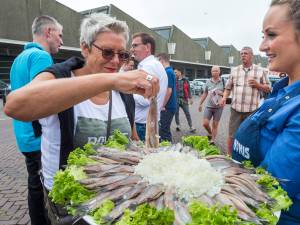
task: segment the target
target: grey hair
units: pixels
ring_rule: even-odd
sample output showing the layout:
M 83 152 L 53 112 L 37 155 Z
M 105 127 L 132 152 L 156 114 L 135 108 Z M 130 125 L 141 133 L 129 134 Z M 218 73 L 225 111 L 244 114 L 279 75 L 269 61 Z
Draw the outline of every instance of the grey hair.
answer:
M 102 13 L 97 13 L 99 14 L 92 14 L 85 18 L 83 20 L 81 24 L 80 31 L 80 44 L 85 44 L 90 48 L 92 44 L 96 39 L 97 35 L 101 33 L 108 32 L 113 32 L 118 34 L 122 34 L 127 42 L 129 38 L 129 29 L 125 21 L 121 21 Z
M 42 15 L 35 18 L 32 24 L 32 34 L 33 36 L 38 35 L 42 35 L 43 31 L 46 26 L 52 26 L 56 28 L 61 29 L 63 28 L 61 24 L 54 18 L 50 16 L 46 15 Z
M 300 34 L 300 1 L 298 0 L 272 0 L 270 7 L 277 5 L 285 5 L 285 3 L 288 7 L 288 15 L 287 15 L 289 19 L 293 22 L 298 35 Z
M 251 47 L 247 46 L 246 46 L 244 47 L 243 47 L 241 51 L 243 50 L 247 50 L 250 51 L 250 52 L 253 56 L 253 49 Z

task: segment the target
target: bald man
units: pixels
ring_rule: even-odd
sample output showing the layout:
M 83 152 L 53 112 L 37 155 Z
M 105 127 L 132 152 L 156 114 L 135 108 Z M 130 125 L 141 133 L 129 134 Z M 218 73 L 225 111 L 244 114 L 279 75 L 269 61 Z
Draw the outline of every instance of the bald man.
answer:
M 206 98 L 208 97 L 205 108 L 203 116 L 203 126 L 206 130 L 208 132 L 208 136 L 210 140 L 211 144 L 214 144 L 217 133 L 218 126 L 222 113 L 223 109 L 223 105 L 220 104 L 225 86 L 223 81 L 221 80 L 220 75 L 220 68 L 217 66 L 213 66 L 211 70 L 212 78 L 206 82 L 205 86 L 204 91 L 200 99 L 199 110 L 200 113 L 202 110 L 202 105 Z M 210 122 L 212 118 L 212 123 L 210 126 Z

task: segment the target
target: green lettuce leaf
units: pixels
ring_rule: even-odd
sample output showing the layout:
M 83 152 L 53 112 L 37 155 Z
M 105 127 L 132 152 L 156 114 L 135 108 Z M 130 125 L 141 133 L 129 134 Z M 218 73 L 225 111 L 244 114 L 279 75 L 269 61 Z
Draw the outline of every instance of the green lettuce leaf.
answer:
M 165 147 L 173 145 L 170 143 L 172 142 L 167 141 L 163 141 L 161 142 L 160 142 L 159 146 L 161 147 Z
M 89 164 L 94 164 L 98 163 L 97 161 L 92 159 L 87 156 L 91 155 L 96 154 L 96 152 L 93 148 L 91 144 L 88 144 L 84 145 L 83 149 L 79 148 L 77 148 L 70 153 L 68 157 L 67 164 L 70 165 L 74 165 L 81 166 Z
M 266 204 L 261 204 L 259 208 L 256 212 L 256 215 L 260 218 L 265 220 L 268 225 L 276 225 L 278 221 L 278 219 L 273 213 L 273 211 L 268 208 Z
M 59 170 L 54 177 L 54 183 L 52 189 L 49 193 L 49 196 L 54 203 L 64 206 L 69 205 L 78 205 L 90 199 L 95 196 L 94 192 L 88 190 L 84 187 L 77 181 L 75 179 L 70 173 L 68 169 L 64 171 Z
M 109 138 L 105 144 L 104 145 L 104 146 L 121 150 L 121 151 L 125 151 L 126 147 L 129 143 L 129 139 L 123 134 L 119 131 L 121 130 L 116 129 L 115 131 L 114 129 L 113 135 L 109 137 Z
M 203 203 L 196 201 L 192 201 L 189 205 L 189 211 L 191 215 L 192 219 L 192 221 L 188 224 L 191 225 L 211 225 L 209 224 L 218 225 L 236 225 L 239 220 L 237 216 L 237 211 L 236 209 L 232 209 L 231 206 L 226 205 L 222 207 L 218 205 L 215 205 L 211 207 L 209 207 Z
M 122 219 L 115 224 L 117 225 L 172 225 L 175 219 L 173 211 L 167 208 L 159 210 L 158 210 L 154 207 L 153 207 L 148 204 L 143 204 L 139 206 L 138 206 L 134 212 L 133 212 L 128 209 L 125 210 L 124 215 L 120 218 Z
M 207 136 L 184 136 L 186 137 L 182 137 L 183 144 L 190 146 L 196 150 L 201 154 L 204 156 L 221 154 L 220 153 L 220 151 L 218 147 L 213 145 L 210 145 Z
M 104 217 L 108 215 L 114 208 L 115 207 L 114 203 L 110 200 L 105 200 L 99 207 L 93 210 L 90 214 L 93 218 L 96 223 L 100 225 L 105 224 L 106 222 L 104 219 Z

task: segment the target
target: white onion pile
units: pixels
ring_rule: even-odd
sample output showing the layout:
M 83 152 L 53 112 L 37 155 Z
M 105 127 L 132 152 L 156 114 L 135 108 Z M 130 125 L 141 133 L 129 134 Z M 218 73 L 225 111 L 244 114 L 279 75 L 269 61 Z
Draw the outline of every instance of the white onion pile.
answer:
M 149 182 L 151 184 L 162 184 L 167 187 L 175 188 L 178 196 L 187 200 L 199 197 L 205 193 L 212 196 L 220 192 L 221 187 L 224 183 L 224 179 L 222 174 L 214 169 L 207 160 L 197 158 L 191 154 L 173 151 L 163 151 L 165 152 L 152 153 L 144 157 L 144 158 L 135 168 L 135 173 L 142 176 L 144 180 Z

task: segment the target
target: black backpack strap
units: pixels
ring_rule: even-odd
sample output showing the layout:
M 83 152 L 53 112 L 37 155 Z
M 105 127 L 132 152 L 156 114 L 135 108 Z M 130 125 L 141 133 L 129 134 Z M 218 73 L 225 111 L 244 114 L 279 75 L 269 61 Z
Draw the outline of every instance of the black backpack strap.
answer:
M 60 169 L 64 169 L 64 167 L 67 163 L 68 155 L 69 157 L 70 152 L 74 150 L 74 111 L 73 107 L 68 109 L 57 114 L 60 122 L 61 139 L 60 158 L 59 165 Z M 71 57 L 71 58 L 61 63 L 55 64 L 47 68 L 44 72 L 49 72 L 53 74 L 57 79 L 62 78 L 66 78 L 71 77 L 71 71 L 83 67 L 85 62 L 82 58 L 78 57 Z
M 34 120 L 36 121 L 32 121 L 32 125 L 35 137 L 40 137 L 42 134 L 42 129 L 41 125 L 38 120 Z
M 111 119 L 112 115 L 111 117 L 112 113 L 112 91 L 109 91 L 109 109 L 108 114 L 107 129 L 106 136 L 106 140 L 107 142 L 110 135 L 111 131 Z
M 120 93 L 120 95 L 125 106 L 126 112 L 132 129 L 134 127 L 135 111 L 135 102 L 132 94 L 128 94 Z

